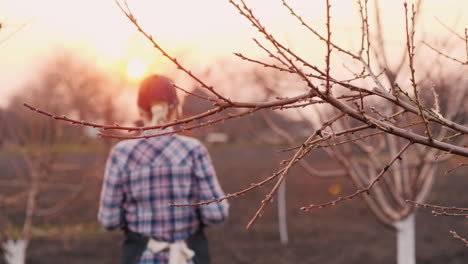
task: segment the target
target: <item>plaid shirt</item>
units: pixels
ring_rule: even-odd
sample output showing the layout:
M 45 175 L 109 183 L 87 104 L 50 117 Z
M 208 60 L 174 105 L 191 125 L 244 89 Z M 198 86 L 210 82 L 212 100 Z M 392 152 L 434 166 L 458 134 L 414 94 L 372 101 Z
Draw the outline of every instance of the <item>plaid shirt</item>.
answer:
M 126 227 L 132 231 L 146 235 L 160 241 L 171 242 L 185 240 L 197 230 L 201 224 L 210 225 L 223 222 L 227 218 L 228 212 L 228 201 L 201 206 L 171 207 L 170 204 L 180 204 L 200 202 L 225 196 L 219 184 L 207 150 L 198 140 L 182 136 L 175 135 L 142 139 L 121 141 L 112 149 L 107 162 L 101 197 L 98 219 L 101 225 L 108 230 Z M 146 249 L 139 263 L 168 263 L 168 250 L 155 254 Z

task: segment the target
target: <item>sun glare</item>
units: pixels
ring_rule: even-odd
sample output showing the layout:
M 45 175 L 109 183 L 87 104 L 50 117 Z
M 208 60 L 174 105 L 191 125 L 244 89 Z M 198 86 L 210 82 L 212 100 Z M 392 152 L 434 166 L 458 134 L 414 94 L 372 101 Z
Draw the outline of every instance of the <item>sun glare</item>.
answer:
M 135 79 L 139 79 L 140 78 L 146 73 L 147 69 L 147 65 L 142 61 L 138 59 L 133 59 L 129 61 L 126 68 L 128 76 Z

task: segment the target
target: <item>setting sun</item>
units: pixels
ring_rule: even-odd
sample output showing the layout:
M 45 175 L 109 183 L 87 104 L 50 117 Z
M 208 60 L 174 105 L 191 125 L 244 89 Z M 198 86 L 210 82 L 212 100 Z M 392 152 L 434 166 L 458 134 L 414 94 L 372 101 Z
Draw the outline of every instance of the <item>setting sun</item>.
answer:
M 142 61 L 138 59 L 133 59 L 129 61 L 126 68 L 128 76 L 135 79 L 141 78 L 146 72 L 147 70 L 147 65 Z

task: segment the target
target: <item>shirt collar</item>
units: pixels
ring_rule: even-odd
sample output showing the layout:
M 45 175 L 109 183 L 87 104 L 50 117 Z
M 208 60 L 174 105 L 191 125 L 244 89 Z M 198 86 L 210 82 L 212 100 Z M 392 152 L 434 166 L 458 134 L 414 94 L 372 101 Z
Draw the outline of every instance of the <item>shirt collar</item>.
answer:
M 174 131 L 174 128 L 172 127 L 168 127 L 166 128 L 162 128 L 146 130 L 142 132 L 142 135 L 145 136 L 151 136 L 163 134 L 170 133 Z M 172 134 L 168 134 L 166 135 L 170 135 Z

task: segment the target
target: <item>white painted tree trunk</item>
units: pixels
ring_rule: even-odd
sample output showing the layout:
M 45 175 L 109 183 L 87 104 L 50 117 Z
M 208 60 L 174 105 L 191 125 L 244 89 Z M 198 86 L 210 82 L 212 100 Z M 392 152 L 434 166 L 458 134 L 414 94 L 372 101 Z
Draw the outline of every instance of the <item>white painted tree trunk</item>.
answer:
M 11 239 L 8 239 L 3 245 L 4 252 L 5 256 L 4 256 L 7 264 L 23 264 L 25 263 L 27 244 L 28 246 L 28 240 L 22 239 L 15 240 Z
M 280 240 L 283 245 L 289 244 L 288 243 L 288 236 L 287 223 L 286 202 L 286 181 L 282 181 L 284 182 L 280 185 L 278 192 L 278 210 L 279 226 Z
M 400 221 L 394 223 L 397 230 L 397 264 L 416 264 L 415 247 L 415 217 L 413 212 L 406 218 Z

